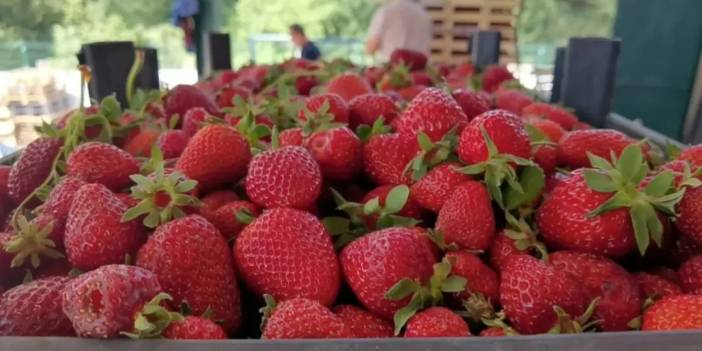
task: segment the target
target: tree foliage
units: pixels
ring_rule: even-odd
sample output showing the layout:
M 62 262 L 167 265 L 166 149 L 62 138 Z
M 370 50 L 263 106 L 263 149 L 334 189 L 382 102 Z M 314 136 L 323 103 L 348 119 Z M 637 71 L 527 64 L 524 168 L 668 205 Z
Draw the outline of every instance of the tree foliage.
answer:
M 607 37 L 611 35 L 616 13 L 617 1 L 613 0 L 523 0 L 521 13 L 517 24 L 518 32 L 518 40 L 521 44 L 540 43 L 551 43 L 557 45 L 563 45 L 570 37 L 579 36 L 602 36 Z

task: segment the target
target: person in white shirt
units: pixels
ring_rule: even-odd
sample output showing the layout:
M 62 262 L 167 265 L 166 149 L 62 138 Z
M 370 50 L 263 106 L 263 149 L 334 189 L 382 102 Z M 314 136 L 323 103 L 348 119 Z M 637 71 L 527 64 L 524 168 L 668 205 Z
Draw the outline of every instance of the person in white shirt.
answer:
M 386 0 L 384 5 L 376 11 L 371 21 L 366 47 L 366 52 L 371 55 L 377 55 L 382 61 L 388 61 L 394 49 L 409 49 L 423 53 L 427 55 L 430 53 L 430 44 L 432 37 L 432 20 L 424 8 L 413 0 Z

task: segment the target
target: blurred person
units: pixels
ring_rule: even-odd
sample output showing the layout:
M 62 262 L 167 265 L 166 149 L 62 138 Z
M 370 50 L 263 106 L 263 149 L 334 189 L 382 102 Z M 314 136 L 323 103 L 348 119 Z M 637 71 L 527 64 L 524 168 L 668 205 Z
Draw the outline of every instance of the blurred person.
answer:
M 433 35 L 431 18 L 422 5 L 412 0 L 385 0 L 383 5 L 375 12 L 371 21 L 366 47 L 366 52 L 371 55 L 377 55 L 382 61 L 388 61 L 394 49 L 409 49 L 429 55 L 430 51 L 430 43 Z
M 301 58 L 309 60 L 317 60 L 321 57 L 321 53 L 317 46 L 311 41 L 307 37 L 302 26 L 298 24 L 292 24 L 289 28 L 291 39 L 295 46 L 301 49 Z

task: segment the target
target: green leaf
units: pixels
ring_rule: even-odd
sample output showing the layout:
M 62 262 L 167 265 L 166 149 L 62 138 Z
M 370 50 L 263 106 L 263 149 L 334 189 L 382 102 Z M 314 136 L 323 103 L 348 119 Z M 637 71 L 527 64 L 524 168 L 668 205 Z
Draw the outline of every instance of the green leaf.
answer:
M 419 144 L 422 151 L 429 151 L 433 149 L 434 148 L 434 144 L 426 133 L 422 132 L 420 132 L 417 137 L 418 143 Z
M 366 202 L 363 206 L 363 213 L 366 215 L 370 215 L 379 213 L 381 210 L 380 202 L 379 201 L 379 197 L 376 197 Z
M 337 236 L 349 232 L 350 230 L 351 221 L 349 219 L 342 217 L 324 217 L 321 221 L 324 226 L 329 233 L 333 236 Z
M 143 200 L 133 207 L 128 209 L 123 215 L 121 221 L 126 222 L 133 220 L 142 215 L 149 213 L 153 208 L 153 204 L 147 200 Z
M 480 126 L 480 130 L 484 140 L 486 144 L 486 147 L 488 151 L 488 155 L 491 157 L 497 156 L 499 153 L 499 151 L 497 147 L 489 135 L 483 123 Z
M 404 326 L 411 317 L 415 315 L 418 310 L 423 307 L 424 302 L 420 294 L 415 294 L 410 301 L 408 305 L 398 310 L 394 315 L 393 319 L 395 328 L 393 334 L 398 335 Z
M 593 169 L 584 169 L 584 178 L 589 188 L 595 191 L 603 193 L 608 193 L 613 192 L 617 190 L 617 186 L 611 178 L 606 174 L 600 171 Z
M 249 224 L 253 221 L 255 217 L 253 215 L 249 210 L 245 209 L 241 209 L 235 213 L 235 217 L 236 221 L 242 224 L 248 225 Z
M 405 185 L 398 185 L 391 189 L 385 199 L 385 214 L 394 214 L 400 212 L 405 205 L 409 197 L 410 191 L 409 187 Z
M 359 138 L 362 142 L 366 142 L 371 136 L 371 134 L 372 130 L 370 126 L 364 124 L 360 124 L 356 129 L 356 133 Z
M 673 183 L 675 177 L 673 173 L 669 171 L 665 171 L 656 175 L 649 183 L 645 188 L 644 191 L 648 196 L 656 197 L 660 197 L 668 193 L 672 188 Z
M 104 115 L 108 120 L 112 121 L 116 121 L 120 117 L 122 112 L 119 101 L 116 98 L 115 94 L 111 94 L 101 100 L 100 107 L 100 113 Z
M 587 152 L 587 156 L 592 166 L 598 169 L 605 170 L 609 170 L 613 169 L 612 164 L 611 166 L 610 162 L 603 158 L 593 154 L 589 152 Z
M 525 123 L 524 125 L 527 132 L 532 143 L 536 142 L 546 141 L 551 140 L 547 138 L 545 134 L 543 134 L 541 130 L 532 125 L 528 123 Z
M 394 285 L 383 295 L 386 300 L 396 301 L 401 300 L 405 298 L 418 291 L 420 287 L 416 281 L 406 278 L 399 281 Z
M 616 168 L 624 178 L 625 180 L 630 181 L 634 178 L 635 175 L 639 173 L 641 168 L 644 167 L 643 162 L 644 162 L 643 155 L 642 151 L 640 146 L 636 144 L 631 144 L 626 147 L 622 152 L 619 158 L 616 163 Z
M 520 171 L 519 178 L 519 183 L 523 192 L 520 192 L 513 188 L 508 188 L 505 195 L 505 204 L 507 209 L 515 209 L 521 206 L 531 204 L 541 193 L 545 184 L 545 176 L 542 169 L 537 166 L 527 166 Z
M 630 207 L 632 202 L 628 195 L 622 192 L 618 192 L 613 195 L 605 202 L 601 205 L 586 215 L 589 217 L 593 217 L 612 210 L 624 207 Z
M 645 205 L 638 204 L 634 206 L 629 210 L 630 217 L 634 230 L 635 238 L 640 254 L 644 255 L 650 243 L 650 235 L 648 227 L 647 212 Z
M 442 282 L 441 287 L 441 291 L 447 293 L 456 293 L 464 291 L 467 283 L 467 281 L 465 278 L 458 276 L 455 275 L 448 277 Z

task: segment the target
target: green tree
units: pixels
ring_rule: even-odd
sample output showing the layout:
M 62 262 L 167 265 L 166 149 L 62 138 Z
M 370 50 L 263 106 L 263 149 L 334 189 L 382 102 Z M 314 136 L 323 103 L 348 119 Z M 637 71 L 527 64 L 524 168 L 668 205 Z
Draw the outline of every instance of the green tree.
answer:
M 62 21 L 63 17 L 63 7 L 62 1 L 48 0 L 25 0 L 20 2 L 16 1 L 0 1 L 0 41 L 17 41 L 21 40 L 34 41 L 49 41 L 52 39 L 51 34 L 51 29 L 53 25 Z
M 542 43 L 550 43 L 556 45 L 563 45 L 569 37 L 580 36 L 611 36 L 616 12 L 617 1 L 609 0 L 523 0 L 521 13 L 517 25 L 519 44 Z

